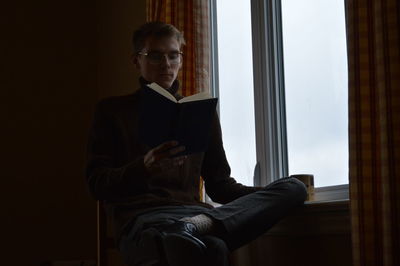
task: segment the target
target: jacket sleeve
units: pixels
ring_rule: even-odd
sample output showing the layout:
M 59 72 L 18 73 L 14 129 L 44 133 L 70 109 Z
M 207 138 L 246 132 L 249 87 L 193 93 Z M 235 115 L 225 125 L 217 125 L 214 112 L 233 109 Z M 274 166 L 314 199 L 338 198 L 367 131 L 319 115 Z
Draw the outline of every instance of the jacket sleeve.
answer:
M 225 152 L 223 146 L 221 128 L 217 113 L 213 122 L 209 145 L 204 157 L 201 173 L 202 176 L 205 181 L 206 192 L 214 202 L 224 204 L 243 196 L 257 191 L 261 189 L 260 187 L 255 187 L 245 186 L 237 182 L 234 178 L 230 177 L 231 170 L 226 158 Z
M 128 196 L 138 194 L 146 189 L 148 173 L 144 165 L 143 156 L 139 156 L 132 161 L 124 165 L 117 165 L 116 160 L 118 158 L 117 147 L 121 144 L 117 143 L 120 140 L 117 127 L 110 111 L 107 111 L 107 105 L 104 100 L 97 104 L 89 136 L 87 150 L 88 154 L 86 172 L 86 178 L 89 189 L 94 198 L 98 200 L 114 200 Z

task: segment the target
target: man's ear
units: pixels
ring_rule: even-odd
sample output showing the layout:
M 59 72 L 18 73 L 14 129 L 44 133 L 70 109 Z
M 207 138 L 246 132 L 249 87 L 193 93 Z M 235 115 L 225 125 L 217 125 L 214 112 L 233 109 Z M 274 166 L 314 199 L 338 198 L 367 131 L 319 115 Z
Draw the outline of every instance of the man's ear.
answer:
M 138 61 L 138 56 L 134 54 L 131 56 L 131 61 L 134 65 L 136 69 L 140 70 L 140 65 Z

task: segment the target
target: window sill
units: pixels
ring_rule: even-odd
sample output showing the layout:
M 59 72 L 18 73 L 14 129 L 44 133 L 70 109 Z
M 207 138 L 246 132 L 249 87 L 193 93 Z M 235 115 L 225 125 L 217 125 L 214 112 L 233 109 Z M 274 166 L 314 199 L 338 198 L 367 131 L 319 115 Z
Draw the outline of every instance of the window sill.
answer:
M 347 184 L 343 185 L 329 186 L 323 187 L 319 187 L 315 188 L 314 196 L 314 200 L 312 201 L 319 202 L 335 201 L 340 200 L 348 200 L 349 198 L 349 186 Z

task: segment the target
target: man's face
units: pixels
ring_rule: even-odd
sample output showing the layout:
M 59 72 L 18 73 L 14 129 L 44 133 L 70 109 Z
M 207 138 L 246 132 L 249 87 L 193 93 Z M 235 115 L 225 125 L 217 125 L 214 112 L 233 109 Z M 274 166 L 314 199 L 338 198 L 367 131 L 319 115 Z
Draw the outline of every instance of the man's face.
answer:
M 180 52 L 180 46 L 176 38 L 172 37 L 157 38 L 151 37 L 146 40 L 145 45 L 140 54 L 135 56 L 134 61 L 136 67 L 140 72 L 143 78 L 150 82 L 154 82 L 166 89 L 170 87 L 176 78 L 182 65 L 182 60 L 181 55 L 178 55 L 179 59 L 171 60 L 168 55 L 172 58 L 173 55 Z M 161 57 L 161 60 L 154 60 Z

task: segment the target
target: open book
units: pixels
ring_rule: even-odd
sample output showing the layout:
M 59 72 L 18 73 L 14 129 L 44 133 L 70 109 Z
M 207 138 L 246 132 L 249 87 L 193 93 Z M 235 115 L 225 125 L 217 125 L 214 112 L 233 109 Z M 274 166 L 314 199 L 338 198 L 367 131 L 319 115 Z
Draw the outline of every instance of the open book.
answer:
M 177 101 L 173 95 L 156 83 L 152 83 L 143 88 L 141 105 L 141 109 L 139 121 L 140 125 L 139 132 L 144 143 L 153 148 L 167 141 L 175 140 L 186 147 L 185 151 L 178 155 L 188 154 L 206 151 L 209 139 L 211 127 L 215 114 L 218 99 L 212 97 L 207 93 L 199 93 L 191 96 L 185 97 Z

